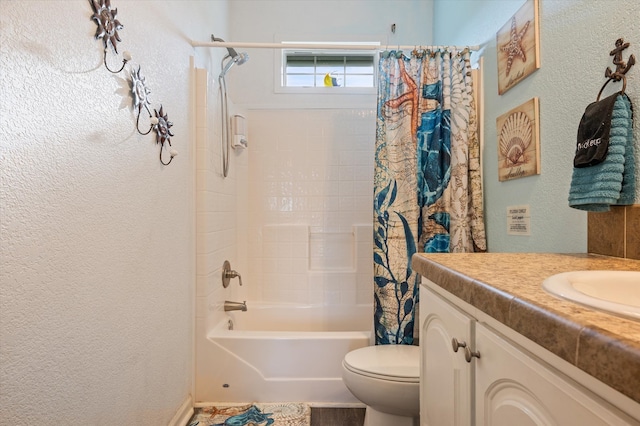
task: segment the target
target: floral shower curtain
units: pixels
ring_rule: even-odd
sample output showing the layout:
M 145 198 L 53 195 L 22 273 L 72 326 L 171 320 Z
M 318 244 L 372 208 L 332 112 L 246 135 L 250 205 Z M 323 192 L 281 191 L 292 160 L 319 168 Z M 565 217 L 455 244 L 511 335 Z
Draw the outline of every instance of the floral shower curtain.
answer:
M 418 277 L 411 267 L 411 256 L 417 252 L 469 252 L 486 250 L 479 157 L 480 153 L 468 51 L 445 50 L 413 52 L 410 57 L 395 51 L 382 53 L 379 65 L 374 187 L 374 325 L 377 344 L 414 344 L 414 324 L 417 317 Z

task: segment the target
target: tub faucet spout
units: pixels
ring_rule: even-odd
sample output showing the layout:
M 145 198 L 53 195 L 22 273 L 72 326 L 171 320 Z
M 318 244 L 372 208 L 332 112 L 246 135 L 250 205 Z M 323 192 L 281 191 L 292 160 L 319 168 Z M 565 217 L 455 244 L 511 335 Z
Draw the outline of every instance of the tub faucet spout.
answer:
M 247 309 L 246 301 L 241 302 L 243 303 L 230 301 L 225 301 L 224 304 L 224 310 L 225 312 L 230 311 L 235 311 L 237 310 L 245 312 Z

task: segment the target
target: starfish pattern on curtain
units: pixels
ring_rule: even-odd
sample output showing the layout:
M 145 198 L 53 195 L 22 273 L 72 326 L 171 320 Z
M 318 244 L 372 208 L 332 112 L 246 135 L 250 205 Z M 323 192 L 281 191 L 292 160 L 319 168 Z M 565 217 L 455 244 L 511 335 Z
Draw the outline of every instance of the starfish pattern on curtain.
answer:
M 377 344 L 413 344 L 417 331 L 414 326 L 417 315 L 419 279 L 411 266 L 411 256 L 418 252 L 464 252 L 486 250 L 479 157 L 480 153 L 468 51 L 454 52 L 444 50 L 406 57 L 400 51 L 382 55 L 379 65 L 374 187 L 374 328 Z

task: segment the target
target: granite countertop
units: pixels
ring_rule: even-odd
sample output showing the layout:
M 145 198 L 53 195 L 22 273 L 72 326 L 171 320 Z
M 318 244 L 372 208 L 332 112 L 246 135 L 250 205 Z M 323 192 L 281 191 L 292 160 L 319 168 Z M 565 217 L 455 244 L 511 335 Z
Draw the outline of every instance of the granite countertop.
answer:
M 590 254 L 491 253 L 427 254 L 422 253 L 412 256 L 412 266 L 415 271 L 451 293 L 599 380 L 640 403 L 640 321 L 629 320 L 556 298 L 542 289 L 541 284 L 545 278 L 558 273 L 580 270 L 623 270 L 640 271 L 640 261 Z

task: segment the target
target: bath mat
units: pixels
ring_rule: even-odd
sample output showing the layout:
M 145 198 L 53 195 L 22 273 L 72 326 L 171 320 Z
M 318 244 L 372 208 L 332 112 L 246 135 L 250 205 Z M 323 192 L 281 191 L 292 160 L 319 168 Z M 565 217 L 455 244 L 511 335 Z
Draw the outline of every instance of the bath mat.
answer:
M 302 403 L 254 403 L 256 404 L 234 405 L 219 405 L 196 408 L 194 414 L 187 426 L 310 426 L 310 407 Z

